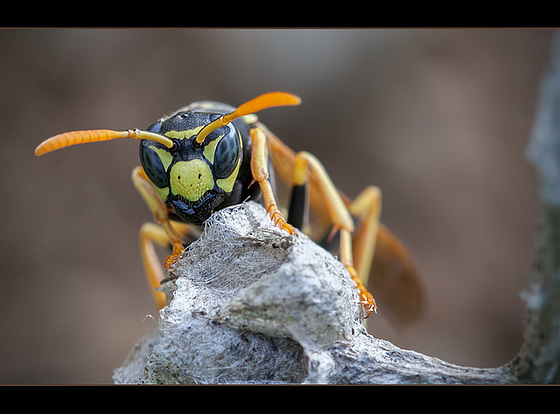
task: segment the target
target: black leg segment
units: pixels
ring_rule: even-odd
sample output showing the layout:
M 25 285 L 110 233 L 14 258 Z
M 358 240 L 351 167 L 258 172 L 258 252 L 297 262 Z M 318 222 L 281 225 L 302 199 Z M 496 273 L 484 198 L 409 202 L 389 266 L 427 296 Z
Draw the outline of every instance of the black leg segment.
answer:
M 293 185 L 291 194 L 287 220 L 289 224 L 301 230 L 303 230 L 308 220 L 309 209 L 308 205 L 307 184 L 301 185 Z

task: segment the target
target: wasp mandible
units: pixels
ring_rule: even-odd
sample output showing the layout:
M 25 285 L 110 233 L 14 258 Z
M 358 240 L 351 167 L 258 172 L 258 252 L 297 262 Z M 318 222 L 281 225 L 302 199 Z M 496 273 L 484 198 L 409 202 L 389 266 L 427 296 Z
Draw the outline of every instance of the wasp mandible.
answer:
M 400 320 L 406 322 L 414 319 L 420 307 L 421 291 L 415 267 L 405 247 L 380 221 L 381 193 L 377 187 L 369 186 L 353 201 L 336 188 L 320 161 L 307 151 L 294 152 L 260 122 L 255 113 L 270 107 L 300 105 L 299 96 L 284 92 L 269 92 L 256 97 L 236 108 L 213 101 L 196 102 L 160 119 L 145 129 L 118 131 L 104 129 L 68 132 L 56 135 L 42 142 L 35 150 L 36 157 L 71 145 L 123 138 L 140 140 L 140 166 L 133 169 L 132 178 L 134 185 L 153 213 L 156 223 L 145 223 L 140 230 L 140 246 L 146 274 L 158 309 L 165 307 L 165 294 L 156 290 L 163 278 L 163 268 L 174 267 L 186 245 L 185 241 L 195 238 L 200 227 L 214 211 L 249 200 L 262 203 L 276 226 L 292 235 L 304 229 L 309 215 L 308 206 L 326 221 L 330 228 L 323 244 L 332 246 L 333 237 L 336 233 L 338 257 L 355 283 L 366 317 L 378 309 L 374 297 L 366 288 L 370 273 L 380 292 L 387 295 L 389 306 Z M 271 177 L 273 172 L 292 187 L 288 211 L 285 218 L 278 205 Z M 154 244 L 171 247 L 172 251 L 162 267 L 155 253 Z

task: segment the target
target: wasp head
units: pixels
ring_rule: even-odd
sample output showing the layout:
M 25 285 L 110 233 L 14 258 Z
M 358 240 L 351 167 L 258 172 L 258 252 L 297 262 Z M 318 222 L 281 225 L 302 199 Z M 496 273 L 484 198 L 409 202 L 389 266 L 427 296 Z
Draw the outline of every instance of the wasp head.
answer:
M 228 110 L 217 112 L 215 104 L 212 110 L 201 110 L 201 107 L 213 106 L 207 103 L 206 104 L 192 105 L 152 124 L 146 131 L 162 135 L 173 140 L 173 147 L 169 148 L 162 144 L 151 140 L 142 140 L 140 147 L 140 159 L 144 170 L 161 198 L 175 214 L 185 221 L 200 225 L 227 199 L 233 190 L 243 159 L 243 142 L 242 135 L 243 123 L 232 122 L 214 129 L 207 135 L 202 143 L 197 142 L 196 137 L 203 128 L 225 114 Z
M 240 173 L 247 177 L 247 162 L 250 157 L 246 157 L 245 168 L 242 166 L 244 141 L 250 144 L 248 124 L 244 118 L 260 110 L 276 106 L 297 105 L 300 101 L 299 97 L 285 92 L 271 92 L 256 97 L 236 108 L 214 102 L 200 102 L 192 104 L 167 117 L 162 118 L 144 130 L 135 129 L 124 131 L 118 131 L 103 129 L 68 132 L 56 135 L 42 142 L 35 150 L 35 155 L 39 156 L 59 149 L 78 144 L 111 140 L 119 138 L 137 139 L 141 140 L 140 157 L 143 169 L 160 197 L 175 214 L 187 222 L 199 224 L 206 220 L 215 209 L 222 206 L 236 186 Z M 247 186 L 251 183 L 244 179 L 241 184 Z M 245 151 L 249 151 L 250 145 L 246 145 Z

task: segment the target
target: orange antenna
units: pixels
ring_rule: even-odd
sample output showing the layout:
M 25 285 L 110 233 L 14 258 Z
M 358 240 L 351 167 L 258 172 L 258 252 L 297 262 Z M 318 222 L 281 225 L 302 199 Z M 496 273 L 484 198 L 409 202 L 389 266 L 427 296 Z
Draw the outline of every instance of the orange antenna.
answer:
M 173 141 L 165 136 L 151 132 L 135 129 L 124 131 L 116 131 L 103 129 L 97 130 L 89 130 L 68 132 L 56 135 L 42 142 L 35 150 L 35 155 L 39 156 L 49 152 L 73 145 L 84 143 L 105 141 L 120 138 L 145 139 L 151 140 L 162 144 L 169 148 L 173 147 Z
M 197 135 L 195 139 L 198 144 L 202 144 L 207 136 L 213 131 L 218 128 L 226 125 L 237 118 L 257 112 L 264 109 L 279 106 L 287 106 L 298 105 L 301 103 L 301 99 L 297 96 L 293 94 L 284 92 L 270 92 L 261 95 L 243 104 L 232 112 L 224 115 L 206 125 Z

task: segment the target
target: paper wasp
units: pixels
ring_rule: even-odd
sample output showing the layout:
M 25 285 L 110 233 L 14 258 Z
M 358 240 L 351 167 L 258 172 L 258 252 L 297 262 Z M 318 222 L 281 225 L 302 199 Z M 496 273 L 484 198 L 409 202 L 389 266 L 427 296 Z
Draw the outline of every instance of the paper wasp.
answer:
M 328 242 L 336 234 L 338 259 L 344 264 L 355 283 L 366 317 L 377 308 L 376 302 L 366 288 L 371 271 L 373 286 L 386 296 L 388 306 L 402 322 L 414 320 L 421 303 L 420 285 L 410 256 L 402 244 L 379 220 L 381 208 L 381 194 L 379 188 L 368 186 L 354 201 L 347 198 L 334 185 L 319 160 L 308 152 L 294 152 L 260 122 L 255 113 L 269 107 L 299 105 L 300 97 L 284 92 L 271 92 L 259 96 L 237 107 L 209 101 L 196 102 L 160 119 L 144 130 L 115 131 L 102 129 L 62 133 L 45 140 L 34 150 L 37 156 L 71 145 L 125 138 L 140 139 L 140 165 L 133 170 L 132 179 L 135 186 L 153 213 L 157 224 L 145 222 L 140 231 L 140 243 L 144 266 L 158 309 L 165 305 L 165 295 L 156 289 L 163 278 L 163 270 L 155 254 L 154 243 L 172 247 L 172 253 L 163 264 L 166 269 L 175 264 L 185 247 L 184 241 L 195 234 L 195 230 L 215 211 L 250 199 L 260 201 L 278 228 L 294 235 L 305 227 L 309 205 L 330 227 Z M 271 178 L 272 171 L 293 188 L 286 218 L 278 207 Z

